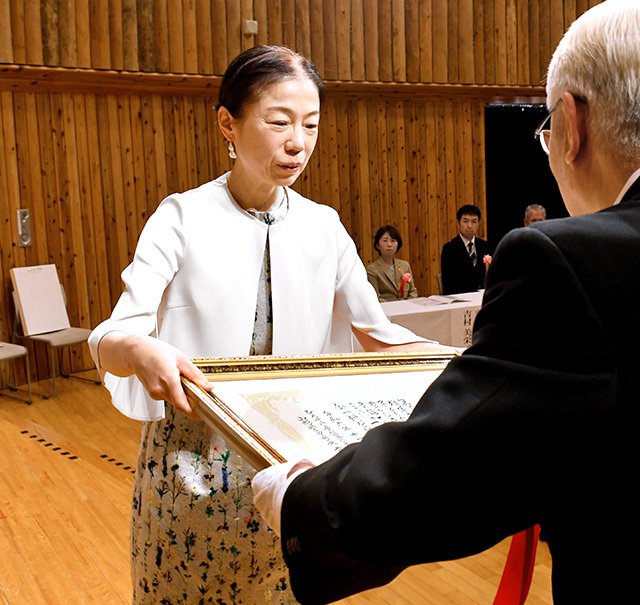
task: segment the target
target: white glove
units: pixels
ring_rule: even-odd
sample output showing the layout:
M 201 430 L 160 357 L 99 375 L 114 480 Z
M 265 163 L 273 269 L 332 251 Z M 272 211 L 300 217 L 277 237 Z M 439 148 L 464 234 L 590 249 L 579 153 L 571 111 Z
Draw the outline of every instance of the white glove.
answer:
M 294 466 L 302 462 L 299 458 L 285 463 L 274 465 L 257 473 L 252 481 L 252 487 L 255 505 L 269 526 L 280 536 L 281 532 L 281 512 L 282 502 L 287 488 L 296 477 L 313 465 L 311 463 L 296 471 L 289 478 L 288 475 Z

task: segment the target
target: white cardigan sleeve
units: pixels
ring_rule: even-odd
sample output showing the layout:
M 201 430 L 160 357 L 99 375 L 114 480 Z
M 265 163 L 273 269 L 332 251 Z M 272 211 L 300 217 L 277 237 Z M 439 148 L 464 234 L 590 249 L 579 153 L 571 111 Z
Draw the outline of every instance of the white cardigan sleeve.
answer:
M 171 196 L 163 201 L 144 227 L 137 246 L 133 262 L 122 272 L 124 290 L 110 318 L 98 325 L 91 334 L 88 341 L 91 354 L 105 385 L 110 392 L 114 406 L 127 416 L 139 420 L 154 420 L 164 417 L 164 402 L 152 400 L 136 376 L 123 378 L 112 375 L 101 367 L 98 351 L 99 342 L 106 334 L 116 331 L 132 334 L 149 335 L 157 331 L 157 313 L 166 289 L 178 270 L 185 250 L 183 215 L 177 196 Z

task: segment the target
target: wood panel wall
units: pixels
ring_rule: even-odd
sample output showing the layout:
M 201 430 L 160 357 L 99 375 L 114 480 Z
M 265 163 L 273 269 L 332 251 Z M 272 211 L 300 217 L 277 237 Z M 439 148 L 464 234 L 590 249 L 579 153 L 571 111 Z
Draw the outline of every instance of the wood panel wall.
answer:
M 0 63 L 6 63 L 150 72 L 221 75 L 234 55 L 255 44 L 287 44 L 313 59 L 324 78 L 334 80 L 530 85 L 540 83 L 552 51 L 571 21 L 599 0 L 29 0 L 0 0 Z M 242 23 L 246 20 L 258 21 L 258 35 L 242 35 Z
M 456 233 L 455 209 L 464 202 L 485 206 L 484 147 L 484 104 L 488 101 L 544 100 L 540 83 L 552 51 L 567 26 L 596 0 L 90 0 L 0 0 L 0 94 L 0 340 L 11 340 L 10 267 L 54 262 L 68 294 L 71 323 L 91 328 L 108 316 L 121 291 L 120 273 L 130 260 L 144 221 L 166 194 L 197 186 L 231 167 L 215 121 L 215 89 L 230 58 L 256 43 L 287 44 L 312 57 L 327 82 L 329 94 L 323 108 L 318 148 L 296 188 L 309 198 L 336 207 L 367 264 L 375 258 L 372 237 L 380 224 L 397 224 L 405 243 L 400 255 L 411 262 L 421 296 L 436 292 L 441 245 Z M 18 248 L 16 208 L 31 210 L 33 246 Z M 47 377 L 49 370 L 44 352 L 37 348 L 32 354 L 32 379 Z M 92 366 L 84 347 L 73 350 L 73 370 Z M 241 23 L 249 18 L 258 21 L 258 36 L 242 35 Z M 6 384 L 6 368 L 2 368 L 0 387 Z

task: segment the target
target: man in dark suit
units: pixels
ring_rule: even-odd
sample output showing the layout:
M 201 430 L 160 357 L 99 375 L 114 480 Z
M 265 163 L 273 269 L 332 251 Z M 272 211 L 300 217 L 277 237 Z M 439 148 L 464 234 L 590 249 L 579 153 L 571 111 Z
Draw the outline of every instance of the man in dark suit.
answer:
M 483 305 L 476 319 L 472 347 L 452 361 L 424 395 L 407 422 L 382 425 L 317 468 L 275 466 L 255 476 L 256 503 L 269 522 L 279 525 L 293 589 L 302 604 L 325 603 L 386 582 L 409 565 L 472 555 L 533 524 L 541 524 L 553 559 L 553 592 L 555 605 L 632 603 L 636 583 L 629 552 L 637 534 L 637 497 L 631 487 L 638 472 L 637 438 L 631 436 L 632 411 L 640 401 L 640 135 L 640 4 L 635 0 L 610 0 L 594 7 L 573 24 L 556 49 L 547 75 L 547 102 L 553 121 L 535 131 L 550 154 L 550 164 L 571 217 L 513 230 L 502 239 L 489 269 Z
M 484 288 L 485 274 L 485 266 L 484 257 L 491 254 L 490 248 L 487 242 L 476 236 L 481 218 L 481 211 L 476 205 L 467 204 L 458 209 L 456 217 L 459 225 L 459 234 L 443 246 L 441 257 L 441 270 L 444 294 L 452 294 L 475 291 Z

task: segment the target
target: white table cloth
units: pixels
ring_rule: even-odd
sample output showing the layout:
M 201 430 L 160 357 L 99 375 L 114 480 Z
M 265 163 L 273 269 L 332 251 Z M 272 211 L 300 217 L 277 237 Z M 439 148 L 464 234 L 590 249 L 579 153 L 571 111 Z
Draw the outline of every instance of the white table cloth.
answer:
M 483 291 L 478 291 L 446 296 L 439 296 L 435 295 L 427 298 L 420 298 L 382 303 L 382 308 L 391 321 L 412 330 L 417 335 L 436 340 L 442 344 L 459 347 L 468 347 L 471 343 L 471 338 L 474 321 L 482 302 Z

